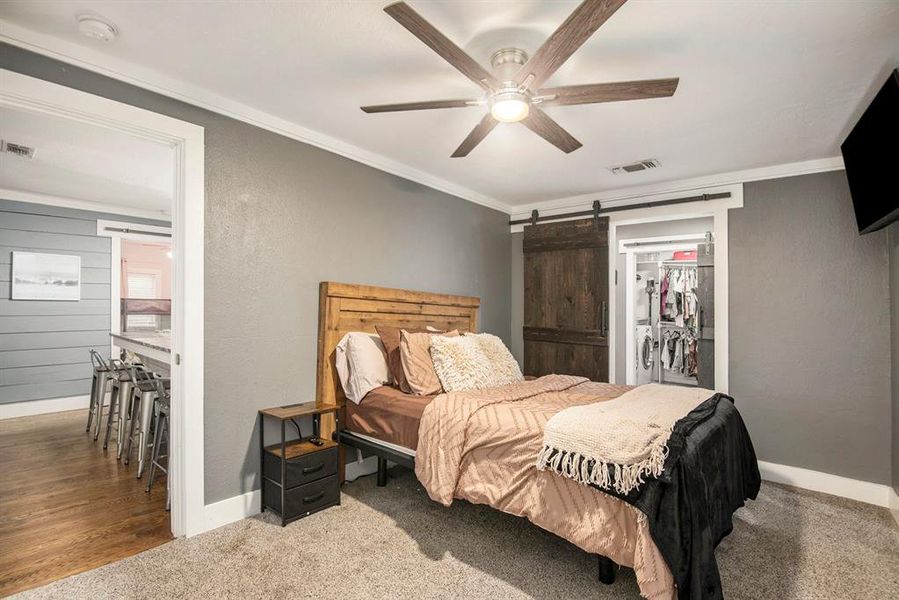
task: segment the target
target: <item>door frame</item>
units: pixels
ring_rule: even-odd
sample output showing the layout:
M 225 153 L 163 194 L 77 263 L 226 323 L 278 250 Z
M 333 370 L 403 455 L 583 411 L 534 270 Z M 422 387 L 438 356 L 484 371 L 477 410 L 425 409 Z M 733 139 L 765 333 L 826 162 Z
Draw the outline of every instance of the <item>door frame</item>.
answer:
M 155 226 L 128 222 L 104 220 L 98 219 L 97 224 L 97 235 L 111 238 L 111 300 L 110 331 L 117 334 L 121 333 L 120 305 L 121 301 L 121 277 L 122 241 L 127 240 L 153 242 L 160 242 L 160 236 L 141 234 L 136 232 L 143 231 L 169 234 L 169 240 L 173 251 L 172 227 Z M 110 344 L 112 355 L 115 355 L 115 344 L 111 338 Z
M 731 197 L 722 199 L 617 211 L 609 214 L 609 273 L 614 275 L 609 277 L 609 381 L 617 384 L 616 363 L 617 344 L 627 342 L 617 339 L 617 310 L 616 289 L 618 277 L 617 270 L 617 253 L 611 250 L 618 250 L 617 228 L 624 225 L 713 217 L 713 235 L 716 246 L 714 271 L 715 275 L 715 389 L 725 393 L 729 392 L 729 329 L 728 314 L 729 310 L 728 289 L 728 210 L 743 207 L 743 184 L 734 184 L 694 190 L 699 193 L 729 192 Z M 684 190 L 642 197 L 633 202 L 654 202 L 683 196 Z
M 682 249 L 696 249 L 698 245 L 704 238 L 705 232 L 693 234 L 680 234 L 668 236 L 641 238 L 631 238 L 618 240 L 618 254 L 625 254 L 625 271 L 623 279 L 625 283 L 630 282 L 636 274 L 636 255 L 641 253 L 654 252 L 661 252 Z M 635 384 L 636 366 L 635 318 L 634 309 L 634 285 L 625 285 L 625 383 L 629 385 Z M 637 248 L 626 248 L 626 244 L 632 244 L 636 242 L 642 245 Z
M 172 406 L 171 441 L 175 456 L 171 466 L 171 523 L 173 535 L 190 536 L 205 531 L 204 446 L 204 228 L 205 206 L 205 131 L 200 126 L 88 93 L 0 68 L 0 105 L 87 123 L 170 146 L 173 150 L 175 177 L 172 217 L 173 278 L 172 353 Z

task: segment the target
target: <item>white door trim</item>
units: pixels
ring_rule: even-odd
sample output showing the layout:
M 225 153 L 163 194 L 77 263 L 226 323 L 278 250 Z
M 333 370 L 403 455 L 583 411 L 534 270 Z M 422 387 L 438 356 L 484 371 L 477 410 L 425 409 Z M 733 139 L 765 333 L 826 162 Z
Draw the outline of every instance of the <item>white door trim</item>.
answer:
M 617 252 L 611 251 L 618 248 L 617 227 L 633 224 L 709 217 L 713 217 L 713 233 L 716 245 L 715 268 L 715 376 L 716 390 L 727 393 L 729 388 L 728 367 L 729 363 L 728 284 L 728 230 L 727 213 L 729 209 L 743 207 L 743 184 L 736 184 L 727 186 L 699 189 L 694 192 L 711 194 L 728 191 L 732 196 L 723 199 L 619 211 L 609 214 L 609 245 L 608 262 L 609 274 L 609 376 L 610 382 L 617 382 L 616 365 L 617 324 L 616 313 L 616 286 Z M 683 195 L 683 190 L 647 197 L 640 202 L 662 201 Z
M 204 187 L 204 129 L 197 125 L 7 70 L 0 70 L 0 105 L 71 119 L 169 145 L 174 150 L 175 188 L 173 192 L 173 357 L 180 356 L 180 364 L 172 364 L 173 391 L 172 408 L 172 447 L 177 450 L 172 465 L 172 530 L 175 535 L 193 535 L 205 530 L 204 445 Z

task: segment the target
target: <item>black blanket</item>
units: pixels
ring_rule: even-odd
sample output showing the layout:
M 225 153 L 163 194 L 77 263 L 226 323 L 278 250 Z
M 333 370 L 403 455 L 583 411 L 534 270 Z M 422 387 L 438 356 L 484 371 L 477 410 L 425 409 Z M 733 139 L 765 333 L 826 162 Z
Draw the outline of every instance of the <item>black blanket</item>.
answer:
M 649 480 L 627 495 L 614 494 L 642 511 L 647 517 L 653 539 L 667 562 L 677 585 L 679 600 L 713 600 L 724 598 L 714 551 L 719 542 L 732 531 L 732 515 L 749 498 L 754 499 L 759 491 L 761 479 L 753 446 L 746 428 L 732 398 L 723 394 L 715 394 L 676 423 L 668 442 L 669 453 L 661 476 Z

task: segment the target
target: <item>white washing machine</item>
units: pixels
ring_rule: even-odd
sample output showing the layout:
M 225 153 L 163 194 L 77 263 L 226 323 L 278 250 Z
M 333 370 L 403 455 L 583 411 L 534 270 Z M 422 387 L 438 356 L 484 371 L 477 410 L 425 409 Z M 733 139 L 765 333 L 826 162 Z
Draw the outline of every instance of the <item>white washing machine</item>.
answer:
M 656 365 L 656 351 L 654 346 L 653 329 L 650 325 L 637 325 L 635 329 L 635 381 L 638 385 L 653 382 L 654 369 Z

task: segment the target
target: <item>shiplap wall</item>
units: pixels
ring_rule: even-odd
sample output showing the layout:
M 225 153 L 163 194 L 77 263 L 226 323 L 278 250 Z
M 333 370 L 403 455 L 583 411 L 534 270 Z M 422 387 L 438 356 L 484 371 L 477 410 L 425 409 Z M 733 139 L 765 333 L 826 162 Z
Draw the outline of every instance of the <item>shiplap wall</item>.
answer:
M 89 393 L 91 372 L 88 349 L 95 348 L 106 357 L 109 353 L 111 259 L 111 238 L 96 236 L 96 220 L 103 219 L 162 225 L 166 222 L 5 200 L 0 199 L 0 404 L 84 395 Z M 81 300 L 77 302 L 49 301 L 10 301 L 12 251 L 26 251 L 57 254 L 76 254 L 81 256 Z

